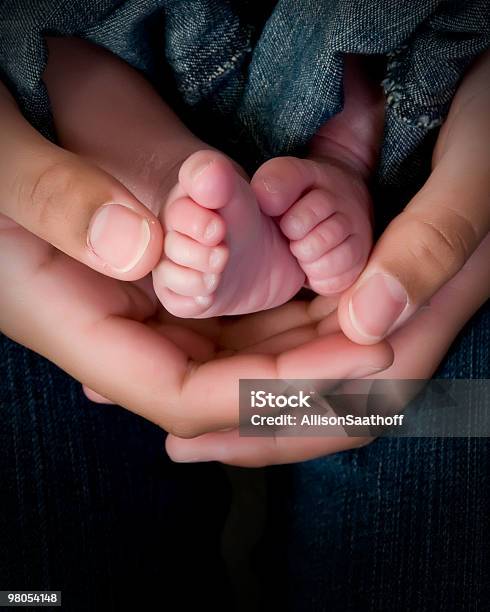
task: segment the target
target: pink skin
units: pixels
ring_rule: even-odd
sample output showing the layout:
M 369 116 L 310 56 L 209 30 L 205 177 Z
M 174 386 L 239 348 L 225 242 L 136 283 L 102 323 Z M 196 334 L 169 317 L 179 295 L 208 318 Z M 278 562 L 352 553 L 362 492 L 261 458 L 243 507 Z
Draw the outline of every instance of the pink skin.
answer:
M 155 291 L 165 308 L 176 316 L 201 318 L 226 314 L 230 315 L 241 314 L 272 308 L 285 302 L 295 295 L 304 283 L 304 275 L 290 251 L 287 242 L 274 221 L 260 210 L 249 184 L 227 157 L 214 151 L 202 150 L 191 155 L 181 166 L 177 184 L 170 193 L 162 213 L 162 218 L 166 232 L 163 259 L 153 272 Z
M 126 187 L 162 221 L 166 233 L 162 257 L 153 271 L 154 290 L 164 307 L 175 316 L 199 318 L 243 314 L 271 308 L 288 301 L 304 284 L 306 275 L 312 288 L 321 293 L 336 293 L 352 283 L 364 265 L 371 246 L 370 205 L 365 182 L 377 133 L 374 129 L 379 108 L 371 99 L 370 88 L 359 78 L 346 79 L 346 110 L 319 131 L 312 144 L 311 160 L 280 159 L 270 161 L 257 172 L 251 186 L 241 170 L 227 157 L 211 148 L 194 136 L 141 76 L 114 56 L 82 41 L 54 39 L 50 41 L 50 62 L 45 76 L 63 146 L 90 159 L 111 175 L 122 180 Z M 131 150 L 132 160 L 128 167 L 125 149 Z M 279 226 L 272 217 L 282 216 Z M 113 248 L 106 255 L 114 255 Z
M 289 157 L 272 159 L 262 166 L 254 177 L 252 186 L 265 213 L 279 218 L 279 227 L 290 242 L 290 250 L 297 259 L 308 280 L 309 286 L 316 292 L 322 295 L 336 294 L 347 288 L 356 280 L 366 263 L 372 244 L 372 237 L 370 217 L 370 197 L 364 182 L 347 170 L 328 161 L 320 162 Z
M 235 320 L 184 321 L 178 324 L 163 309 L 151 323 L 157 305 L 142 289 L 144 284 L 122 283 L 95 273 L 8 221 L 3 227 L 1 217 L 3 267 L 1 322 L 5 333 L 49 358 L 94 389 L 99 402 L 106 396 L 183 437 L 235 426 L 236 412 L 230 413 L 238 378 L 263 376 L 285 378 L 317 377 L 328 378 L 360 377 L 388 367 L 392 357 L 386 344 L 360 347 L 345 339 L 327 315 L 335 304 L 335 298 L 318 298 L 309 306 L 294 301 L 279 309 Z M 216 215 L 215 240 L 221 233 L 230 207 L 229 234 L 233 228 L 232 203 L 235 196 L 245 216 L 238 221 L 249 221 L 247 205 L 257 211 L 253 196 L 235 195 L 236 183 L 241 184 L 226 158 L 210 152 L 188 155 L 206 146 L 192 137 L 144 82 L 129 87 L 136 74 L 116 60 L 106 64 L 98 52 L 95 63 L 88 60 L 90 76 L 80 88 L 81 70 L 55 71 L 48 80 L 56 108 L 55 118 L 61 140 L 117 177 L 149 208 L 158 214 L 168 195 L 167 185 L 177 185 L 169 199 L 169 222 L 172 201 L 180 207 L 200 201 L 191 218 L 204 238 L 206 214 Z M 480 263 L 471 258 L 465 271 L 479 273 L 474 282 L 452 283 L 454 291 L 436 296 L 426 311 L 396 334 L 394 377 L 426 377 L 464 322 L 488 293 L 488 248 Z M 348 114 L 347 109 L 320 131 L 311 146 L 315 161 L 325 171 L 333 158 L 345 174 L 365 180 L 376 151 L 365 144 L 377 140 L 368 138 L 378 115 L 367 105 L 358 120 Z M 457 174 L 452 164 L 468 157 L 478 139 L 465 129 L 458 137 L 469 134 L 470 148 L 449 152 L 449 163 L 438 167 L 435 179 L 446 189 L 447 179 L 456 174 L 460 186 L 454 192 L 470 194 L 477 204 L 488 202 L 487 172 Z M 181 460 L 214 459 L 249 465 L 309 458 L 335 449 L 312 449 L 298 441 L 301 452 L 281 454 L 281 445 L 275 443 L 266 458 L 258 446 L 239 445 L 248 458 L 228 453 L 203 455 L 192 448 Z M 211 155 L 213 162 L 200 177 L 198 193 L 186 181 L 192 173 L 190 161 Z M 95 171 L 81 173 L 73 184 L 88 201 L 94 194 L 87 186 L 104 182 Z M 17 138 L 27 151 L 45 155 L 45 145 L 37 147 L 17 125 Z M 477 149 L 469 167 L 474 170 L 485 157 Z M 226 439 L 235 433 L 219 433 L 218 447 L 226 451 Z M 9 177 L 6 173 L 6 196 L 2 201 L 10 202 Z M 181 179 L 177 182 L 172 170 L 182 166 Z M 221 183 L 214 179 L 224 164 Z M 429 347 L 420 360 L 420 344 Z M 202 327 L 202 338 L 189 325 Z M 94 69 L 101 70 L 100 79 L 94 81 Z M 292 322 L 289 315 L 296 310 L 299 316 Z M 134 114 L 140 103 L 145 112 Z M 58 55 L 70 62 L 70 54 Z M 459 113 L 465 118 L 475 113 Z M 87 57 L 84 46 L 80 57 Z
M 244 173 L 225 156 L 211 148 L 194 136 L 141 76 L 114 56 L 85 42 L 72 39 L 50 39 L 50 61 L 45 78 L 55 114 L 57 131 L 64 147 L 93 161 L 111 175 L 121 180 L 134 196 L 160 218 L 166 231 L 163 255 L 153 272 L 154 290 L 167 310 L 176 316 L 200 318 L 232 314 L 242 314 L 274 307 L 290 299 L 304 284 L 304 274 L 289 249 L 288 242 L 273 221 L 261 211 Z M 114 248 L 108 247 L 108 255 L 114 255 Z
M 166 308 L 176 316 L 201 317 L 252 312 L 283 304 L 297 292 L 306 276 L 309 286 L 320 295 L 337 294 L 351 286 L 364 268 L 372 246 L 372 209 L 367 180 L 376 161 L 383 120 L 383 101 L 380 93 L 369 80 L 359 58 L 347 57 L 345 69 L 345 104 L 342 112 L 324 125 L 311 142 L 309 159 L 286 157 L 269 160 L 253 176 L 251 187 L 227 158 L 214 152 L 204 151 L 193 154 L 181 167 L 178 184 L 169 196 L 163 215 L 166 230 L 165 257 L 154 272 L 155 291 Z M 285 242 L 278 233 L 278 228 L 289 244 L 290 254 L 285 248 Z M 258 209 L 254 193 L 262 211 Z
M 258 169 L 252 180 L 252 186 L 263 212 L 276 218 L 282 231 L 290 242 L 290 248 L 305 274 L 312 289 L 322 295 L 333 295 L 346 289 L 356 280 L 366 263 L 372 246 L 372 231 L 371 227 L 372 207 L 367 180 L 376 161 L 378 144 L 380 140 L 383 117 L 383 102 L 381 94 L 368 79 L 359 58 L 346 57 L 344 86 L 345 101 L 343 111 L 325 124 L 311 141 L 308 159 L 282 157 L 269 160 Z

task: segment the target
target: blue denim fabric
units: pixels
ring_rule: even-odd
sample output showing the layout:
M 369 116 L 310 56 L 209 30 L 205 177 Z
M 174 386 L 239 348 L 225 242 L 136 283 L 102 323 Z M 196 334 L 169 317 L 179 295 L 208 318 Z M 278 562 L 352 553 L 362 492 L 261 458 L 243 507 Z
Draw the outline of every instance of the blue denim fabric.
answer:
M 299 612 L 413 612 L 433 612 L 483 610 L 488 609 L 488 592 L 490 536 L 490 440 L 486 438 L 413 438 L 409 439 L 381 438 L 366 447 L 285 468 L 269 469 L 269 524 L 262 550 L 264 558 L 260 566 L 270 608 Z M 490 378 L 490 309 L 488 305 L 466 326 L 436 376 L 440 378 Z M 280 575 L 288 577 L 287 583 L 281 582 Z
M 490 9 L 487 0 L 365 0 L 354 3 L 349 0 L 268 0 L 258 5 L 250 0 L 23 0 L 4 0 L 0 8 L 0 76 L 9 84 L 28 119 L 45 134 L 54 137 L 49 115 L 49 99 L 40 79 L 46 58 L 43 33 L 81 36 L 107 48 L 144 73 L 204 137 L 227 150 L 250 169 L 270 156 L 299 153 L 319 127 L 342 108 L 343 55 L 350 52 L 386 57 L 386 68 L 382 83 L 386 96 L 386 124 L 377 182 L 392 211 L 419 188 L 429 169 L 429 151 L 465 68 L 490 44 Z M 212 127 L 206 135 L 203 125 Z
M 223 0 L 3 0 L 0 7 L 0 74 L 12 90 L 27 118 L 44 134 L 55 139 L 41 76 L 46 57 L 42 34 L 78 35 L 106 47 L 143 72 L 195 130 L 251 168 L 271 155 L 299 153 L 320 125 L 342 108 L 342 54 L 350 52 L 385 56 L 386 121 L 384 143 L 375 186 L 379 195 L 377 205 L 392 214 L 419 188 L 429 169 L 430 149 L 460 78 L 471 60 L 489 45 L 489 9 L 486 0 L 332 1 L 286 0 L 260 2 Z M 0 585 L 10 588 L 63 588 L 69 611 L 118 611 L 125 608 L 152 609 L 149 603 L 178 594 L 182 611 L 210 605 L 220 608 L 229 595 L 218 549 L 219 534 L 228 506 L 228 486 L 215 466 L 174 466 L 162 455 L 162 434 L 157 428 L 117 408 L 94 406 L 84 399 L 77 384 L 50 364 L 6 339 L 0 338 L 0 464 L 1 468 L 0 541 Z M 483 590 L 488 583 L 489 486 L 488 467 L 490 444 L 485 440 L 382 439 L 363 449 L 295 466 L 270 469 L 269 527 L 260 553 L 268 574 L 275 567 L 279 581 L 262 583 L 267 609 L 307 611 L 484 610 Z M 442 366 L 442 375 L 460 377 L 489 377 L 490 314 L 487 306 L 464 331 Z M 136 596 L 148 589 L 145 604 L 136 605 Z
M 155 603 L 177 597 L 182 611 L 200 609 L 233 610 L 229 584 L 218 548 L 229 505 L 229 488 L 222 472 L 214 465 L 173 465 L 163 453 L 163 433 L 156 427 L 116 407 L 94 405 L 85 399 L 78 384 L 45 360 L 0 335 L 0 586 L 21 589 L 63 589 L 65 610 L 72 612 L 113 612 L 154 609 Z M 296 465 L 268 469 L 267 526 L 261 546 L 253 553 L 263 610 L 290 610 L 296 612 L 440 612 L 485 610 L 490 532 L 490 441 L 485 439 L 404 439 L 384 438 L 364 448 Z M 451 350 L 438 376 L 490 378 L 490 308 L 486 307 L 470 322 Z M 241 532 L 233 534 L 239 554 L 251 548 Z M 240 524 L 250 525 L 255 511 L 253 497 Z
M 0 589 L 63 590 L 63 610 L 70 612 L 119 612 L 126 610 L 174 609 L 169 602 L 178 601 L 180 610 L 197 610 L 206 607 L 228 611 L 229 594 L 225 570 L 220 555 L 220 535 L 230 499 L 227 481 L 219 466 L 172 464 L 164 452 L 164 434 L 159 428 L 117 407 L 95 405 L 84 398 L 80 385 L 47 361 L 0 335 Z

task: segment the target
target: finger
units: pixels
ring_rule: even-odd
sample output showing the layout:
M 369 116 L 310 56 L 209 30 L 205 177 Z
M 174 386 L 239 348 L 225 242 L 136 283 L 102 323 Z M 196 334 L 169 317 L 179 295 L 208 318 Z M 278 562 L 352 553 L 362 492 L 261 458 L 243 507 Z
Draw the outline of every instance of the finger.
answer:
M 319 297 L 310 302 L 295 300 L 276 308 L 252 314 L 233 320 L 223 320 L 222 329 L 219 342 L 224 347 L 239 350 L 256 345 L 285 332 L 318 322 L 326 317 L 336 309 L 338 301 L 336 297 Z
M 142 290 L 132 285 L 94 274 L 90 269 L 58 252 L 57 256 L 46 259 L 42 266 L 22 275 L 22 282 L 10 283 L 10 268 L 5 260 L 0 267 L 0 284 L 9 289 L 0 293 L 0 328 L 13 339 L 48 358 L 99 395 L 148 419 L 180 437 L 187 437 L 238 425 L 238 379 L 243 378 L 344 378 L 364 375 L 388 366 L 393 358 L 388 344 L 364 347 L 353 344 L 340 334 L 314 340 L 278 355 L 238 355 L 202 363 L 195 362 L 171 340 L 149 326 L 146 321 L 154 314 L 155 306 Z M 31 243 L 41 242 L 32 235 L 20 229 L 0 234 L 0 255 L 16 262 L 32 250 Z
M 393 356 L 391 348 L 387 343 L 370 346 L 360 346 L 353 343 L 340 334 L 317 338 L 302 345 L 275 355 L 240 354 L 194 366 L 185 378 L 180 396 L 181 404 L 185 408 L 181 416 L 189 417 L 178 432 L 172 431 L 181 437 L 193 437 L 207 431 L 215 431 L 236 426 L 238 419 L 238 380 L 243 379 L 338 379 L 363 377 L 386 368 L 391 364 Z M 195 421 L 204 410 L 203 392 L 205 396 L 206 415 L 201 426 Z
M 414 317 L 390 336 L 389 341 L 395 351 L 395 360 L 387 370 L 379 374 L 374 374 L 371 378 L 410 379 L 427 379 L 431 377 L 451 345 L 455 337 L 475 311 L 489 299 L 490 293 L 490 235 L 487 236 L 460 272 L 435 295 L 427 306 L 419 310 Z
M 198 361 L 205 361 L 211 359 L 215 353 L 213 342 L 189 329 L 175 325 L 166 325 L 162 323 L 157 323 L 151 327 L 179 348 L 192 359 Z M 88 399 L 96 403 L 109 404 L 113 404 L 113 402 L 83 384 L 83 390 Z
M 101 395 L 95 391 L 84 385 L 81 386 L 85 395 L 89 400 L 95 403 L 112 405 L 114 403 Z
M 227 464 L 245 467 L 261 467 L 271 465 L 292 463 L 309 460 L 337 452 L 360 447 L 370 442 L 374 438 L 342 437 L 241 437 L 236 429 L 228 432 L 218 432 L 206 434 L 193 439 L 182 439 L 172 435 L 167 436 L 166 443 L 166 450 L 172 461 L 186 463 L 216 461 Z
M 161 225 L 154 215 L 113 178 L 98 168 L 67 152 L 46 140 L 25 120 L 5 87 L 0 84 L 0 131 L 2 138 L 0 149 L 0 212 L 41 238 L 72 257 L 106 275 L 126 280 L 132 280 L 146 275 L 156 264 L 161 256 L 163 240 Z
M 207 361 L 213 358 L 215 354 L 215 344 L 208 338 L 190 328 L 177 324 L 172 325 L 162 323 L 158 323 L 151 326 L 166 338 L 171 341 L 194 361 L 201 362 Z
M 490 166 L 488 152 L 490 137 L 490 117 L 487 112 L 490 102 L 490 86 L 487 81 L 490 70 L 490 54 L 486 54 L 465 79 L 453 102 L 447 121 L 440 134 L 433 160 L 433 172 L 425 185 L 403 212 L 389 226 L 376 245 L 366 268 L 358 281 L 342 298 L 339 307 L 339 316 L 342 329 L 352 340 L 362 343 L 377 342 L 402 324 L 460 270 L 490 229 Z
M 308 303 L 301 301 L 291 301 L 277 308 L 252 314 L 232 320 L 223 320 L 220 338 L 220 345 L 227 348 L 239 350 L 251 346 L 276 335 L 301 325 L 306 325 L 312 322 L 308 312 Z
M 408 323 L 389 337 L 395 351 L 395 359 L 392 366 L 371 378 L 392 379 L 394 384 L 399 380 L 426 380 L 431 377 L 457 333 L 476 309 L 488 299 L 490 288 L 490 270 L 487 265 L 490 255 L 490 236 L 488 236 L 477 249 L 465 267 L 447 284 L 436 295 L 429 306 L 420 310 Z M 369 443 L 373 438 L 313 437 L 294 438 L 290 437 L 240 437 L 237 430 L 226 432 L 211 433 L 192 439 L 181 439 L 171 435 L 167 437 L 166 446 L 169 457 L 178 462 L 211 461 L 215 460 L 234 465 L 253 467 L 309 460 L 318 457 Z M 395 404 L 392 408 L 403 409 L 402 404 Z M 453 308 L 446 308 L 449 302 Z M 419 350 L 424 345 L 424 352 Z
M 338 333 L 341 331 L 338 321 L 337 312 L 333 311 L 323 319 L 318 322 L 314 322 L 308 325 L 293 327 L 250 346 L 240 349 L 241 354 L 253 353 L 256 354 L 278 354 L 295 348 L 320 336 L 324 336 Z
M 311 325 L 300 327 L 288 330 L 282 333 L 263 341 L 240 350 L 240 354 L 272 354 L 276 355 L 286 351 L 297 347 L 318 337 L 318 331 Z
M 163 323 L 174 326 L 191 330 L 204 337 L 216 343 L 219 337 L 223 319 L 216 317 L 204 319 L 185 319 L 173 315 L 162 308 L 158 314 L 158 320 Z

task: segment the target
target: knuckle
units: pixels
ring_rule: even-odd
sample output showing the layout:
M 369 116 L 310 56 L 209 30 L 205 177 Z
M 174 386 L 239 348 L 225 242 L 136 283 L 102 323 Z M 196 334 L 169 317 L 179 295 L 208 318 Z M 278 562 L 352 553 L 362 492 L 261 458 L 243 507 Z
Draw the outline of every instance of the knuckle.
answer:
M 66 213 L 66 204 L 75 191 L 76 170 L 72 161 L 63 159 L 54 161 L 41 170 L 32 180 L 27 182 L 20 192 L 19 197 L 19 204 L 23 212 L 28 218 L 31 223 L 33 222 L 42 227 L 46 227 L 55 219 L 63 218 Z
M 410 234 L 414 239 L 410 241 L 409 251 L 414 258 L 423 267 L 452 277 L 465 263 L 471 253 L 470 245 L 474 240 L 474 233 L 469 223 L 462 223 L 460 218 L 455 219 L 449 212 L 445 219 L 438 218 L 437 220 L 425 217 L 417 217 L 412 220 Z
M 177 420 L 174 420 L 164 428 L 171 434 L 179 438 L 190 439 L 198 436 L 203 432 L 197 427 L 196 423 L 188 419 L 183 419 L 181 418 Z
M 312 220 L 318 223 L 325 219 L 325 196 L 323 191 L 319 189 L 314 189 L 316 190 L 311 191 L 307 200 L 306 212 L 310 214 Z

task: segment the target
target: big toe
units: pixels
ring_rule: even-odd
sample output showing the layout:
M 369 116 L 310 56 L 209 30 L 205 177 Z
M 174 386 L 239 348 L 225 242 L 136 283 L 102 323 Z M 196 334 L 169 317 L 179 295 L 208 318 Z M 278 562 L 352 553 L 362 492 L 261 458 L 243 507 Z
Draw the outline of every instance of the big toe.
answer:
M 286 212 L 290 207 L 314 182 L 314 162 L 293 157 L 278 157 L 265 162 L 256 172 L 252 179 L 251 184 L 260 206 L 264 213 L 270 216 L 279 216 Z
M 179 182 L 190 197 L 201 206 L 212 209 L 218 209 L 224 207 L 229 201 L 234 191 L 237 177 L 237 173 L 231 161 L 224 155 L 211 150 L 202 150 L 191 155 L 182 165 L 179 172 Z

